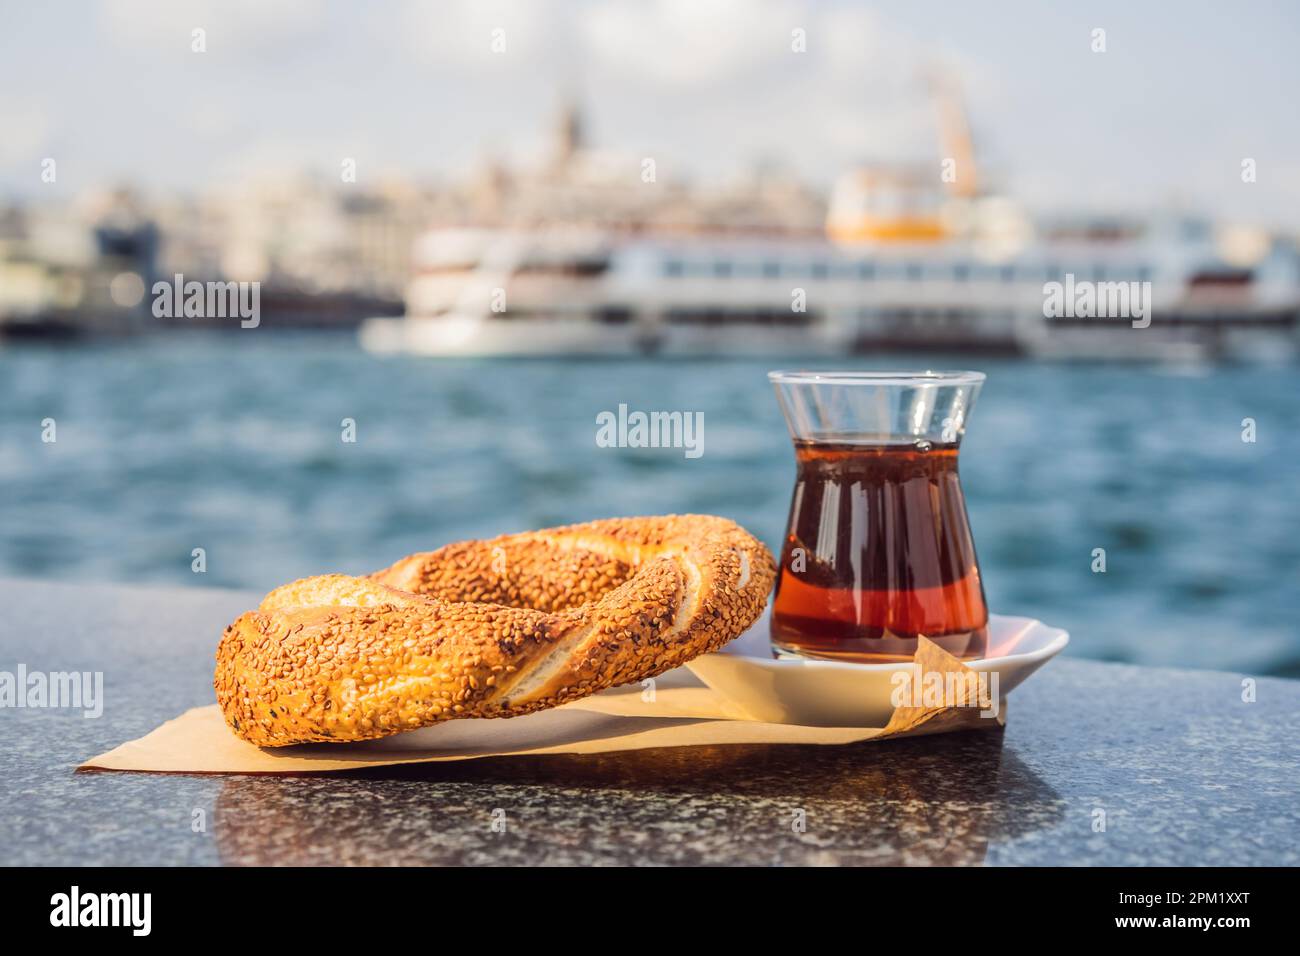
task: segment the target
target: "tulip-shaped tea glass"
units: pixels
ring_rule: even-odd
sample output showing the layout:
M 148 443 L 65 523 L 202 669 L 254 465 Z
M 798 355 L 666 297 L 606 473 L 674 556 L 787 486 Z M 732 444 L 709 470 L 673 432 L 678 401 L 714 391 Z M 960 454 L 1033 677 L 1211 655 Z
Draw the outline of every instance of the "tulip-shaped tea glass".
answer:
M 772 615 L 771 638 L 777 652 L 812 658 L 870 662 L 911 660 L 922 634 L 959 658 L 972 659 L 986 653 L 988 612 L 958 473 L 958 449 L 984 375 L 978 372 L 777 372 L 769 373 L 794 442 L 797 471 Z

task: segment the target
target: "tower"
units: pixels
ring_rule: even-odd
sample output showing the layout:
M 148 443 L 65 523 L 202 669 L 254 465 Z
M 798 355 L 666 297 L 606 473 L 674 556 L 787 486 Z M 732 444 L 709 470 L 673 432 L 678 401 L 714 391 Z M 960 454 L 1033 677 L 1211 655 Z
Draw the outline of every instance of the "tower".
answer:
M 553 164 L 557 167 L 565 167 L 583 147 L 581 117 L 576 101 L 567 97 L 560 110 L 554 131 L 553 150 Z

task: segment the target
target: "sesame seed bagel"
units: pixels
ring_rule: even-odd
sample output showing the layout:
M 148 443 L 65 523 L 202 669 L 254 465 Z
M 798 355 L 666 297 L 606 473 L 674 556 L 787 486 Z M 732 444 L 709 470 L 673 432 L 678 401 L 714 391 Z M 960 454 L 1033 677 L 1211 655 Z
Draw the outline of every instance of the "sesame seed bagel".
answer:
M 366 578 L 327 574 L 281 586 L 227 628 L 216 652 L 215 693 L 229 726 L 243 739 L 264 747 L 373 739 L 455 718 L 516 716 L 551 707 L 672 669 L 737 637 L 760 616 L 775 578 L 775 565 L 766 547 L 734 522 L 713 516 L 686 515 L 606 520 L 449 546 L 408 557 Z

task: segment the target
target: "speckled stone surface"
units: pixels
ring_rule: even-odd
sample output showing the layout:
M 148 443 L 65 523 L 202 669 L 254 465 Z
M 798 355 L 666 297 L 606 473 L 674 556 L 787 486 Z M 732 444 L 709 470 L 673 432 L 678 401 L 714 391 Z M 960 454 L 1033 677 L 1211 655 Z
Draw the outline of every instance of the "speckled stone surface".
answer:
M 260 778 L 72 772 L 78 762 L 146 732 L 190 706 L 211 702 L 212 652 L 224 624 L 261 597 L 240 592 L 92 586 L 0 581 L 0 670 L 103 671 L 105 686 L 104 716 L 86 720 L 79 711 L 0 709 L 0 862 L 8 864 L 1068 864 L 1300 864 L 1300 682 L 1260 678 L 1253 703 L 1244 702 L 1242 675 L 1149 669 L 1058 658 L 1012 694 L 1006 729 L 837 748 L 760 746 L 677 749 L 588 757 L 513 758 L 314 777 Z

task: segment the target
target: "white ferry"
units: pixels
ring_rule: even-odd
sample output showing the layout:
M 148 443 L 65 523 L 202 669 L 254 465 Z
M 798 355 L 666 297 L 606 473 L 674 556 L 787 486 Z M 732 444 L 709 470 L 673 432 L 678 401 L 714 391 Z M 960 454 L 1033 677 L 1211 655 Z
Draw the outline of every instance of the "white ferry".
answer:
M 1226 234 L 1201 220 L 1179 215 L 1151 220 L 1093 217 L 1032 223 L 1010 200 L 981 194 L 965 119 L 951 95 L 940 95 L 943 150 L 969 174 L 945 183 L 938 167 L 876 166 L 851 173 L 836 187 L 826 208 L 824 230 L 804 212 L 770 228 L 754 221 L 762 193 L 706 208 L 709 195 L 680 195 L 667 216 L 617 206 L 630 197 L 625 178 L 592 178 L 591 155 L 580 147 L 576 114 L 566 114 L 559 128 L 555 162 L 539 177 L 517 180 L 515 222 L 569 224 L 434 229 L 416 242 L 404 318 L 367 320 L 359 335 L 368 350 L 444 356 L 833 356 L 888 349 L 978 349 L 1059 357 L 1192 360 L 1225 356 L 1292 358 L 1296 352 L 1300 293 L 1300 257 L 1289 242 L 1261 234 Z M 1106 294 L 1141 292 L 1149 325 L 1136 329 L 1130 315 L 1047 317 L 1047 284 L 1057 282 Z
M 1139 234 L 1113 223 L 1090 236 L 1067 232 L 1029 243 L 1011 255 L 998 255 L 994 244 L 972 238 L 941 242 L 841 243 L 809 239 L 690 236 L 645 236 L 573 229 L 518 231 L 438 230 L 418 242 L 405 318 L 368 320 L 361 328 L 361 341 L 367 349 L 444 356 L 832 356 L 886 349 L 975 349 L 1061 357 L 1195 360 L 1222 356 L 1291 358 L 1295 354 L 1300 296 L 1300 259 L 1279 240 L 1250 269 L 1229 265 L 1215 252 L 1212 232 L 1204 222 L 1174 220 Z M 1136 329 L 1131 317 L 1045 316 L 1045 284 L 1068 281 L 1077 284 L 1148 283 L 1150 325 Z

